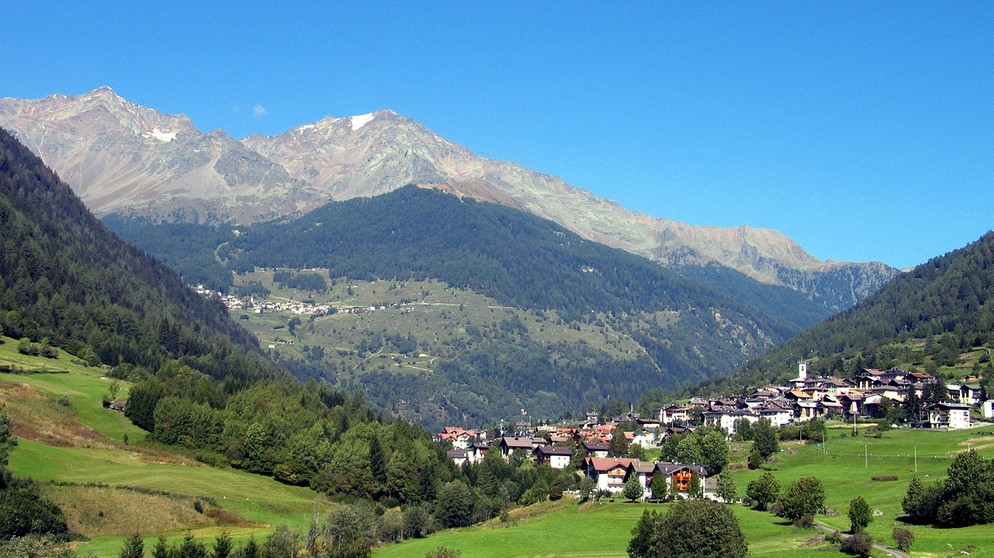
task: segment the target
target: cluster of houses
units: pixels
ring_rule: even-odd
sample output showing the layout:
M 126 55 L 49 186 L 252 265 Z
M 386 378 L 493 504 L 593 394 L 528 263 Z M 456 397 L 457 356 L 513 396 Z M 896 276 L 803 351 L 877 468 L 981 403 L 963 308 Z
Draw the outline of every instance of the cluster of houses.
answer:
M 888 409 L 902 405 L 912 391 L 921 399 L 930 384 L 936 384 L 936 378 L 930 374 L 895 370 L 865 369 L 852 379 L 830 378 L 808 378 L 806 364 L 801 362 L 798 368 L 798 377 L 783 385 L 768 386 L 749 395 L 705 400 L 691 400 L 688 404 L 672 405 L 657 410 L 657 416 L 661 424 L 687 424 L 693 414 L 700 413 L 702 422 L 719 428 L 730 436 L 734 434 L 736 426 L 743 419 L 753 423 L 765 417 L 776 427 L 797 422 L 833 418 L 847 420 L 858 418 L 884 418 Z M 994 401 L 986 401 L 978 378 L 968 378 L 965 384 L 947 384 L 946 401 L 934 404 L 923 409 L 916 422 L 931 428 L 954 429 L 969 428 L 973 423 L 971 410 L 978 408 L 984 418 L 991 419 L 994 414 Z
M 658 498 L 673 494 L 687 496 L 694 490 L 695 477 L 702 497 L 714 498 L 714 483 L 705 467 L 700 465 L 649 461 L 629 458 L 608 457 L 611 432 L 609 423 L 600 425 L 582 425 L 578 428 L 564 428 L 548 429 L 543 433 L 530 433 L 491 439 L 493 432 L 468 430 L 457 427 L 447 427 L 436 436 L 438 440 L 451 443 L 454 447 L 446 453 L 458 466 L 481 461 L 490 451 L 499 452 L 502 458 L 510 461 L 515 455 L 561 470 L 567 468 L 574 460 L 574 449 L 581 458 L 580 471 L 593 480 L 597 490 L 611 494 L 621 493 L 628 480 L 635 477 L 643 488 L 643 499 Z M 655 419 L 639 420 L 639 430 L 624 433 L 630 442 L 658 440 L 666 433 L 659 432 L 659 423 Z M 652 487 L 653 479 L 666 479 L 666 487 Z M 667 431 L 671 434 L 687 429 L 676 427 Z
M 652 490 L 652 478 L 666 478 L 666 494 L 686 494 L 691 488 L 691 479 L 698 478 L 703 497 L 714 497 L 714 483 L 706 468 L 700 465 L 645 461 L 627 458 L 608 457 L 611 438 L 620 422 L 634 420 L 635 430 L 623 433 L 629 445 L 637 444 L 647 448 L 660 445 L 667 436 L 687 431 L 691 424 L 705 424 L 722 430 L 730 438 L 745 420 L 752 424 L 766 418 L 775 427 L 818 419 L 882 418 L 888 409 L 902 404 L 912 391 L 921 399 L 929 386 L 938 382 L 931 374 L 887 370 L 866 369 L 852 379 L 808 377 L 806 363 L 799 363 L 798 376 L 786 385 L 772 385 L 746 396 L 693 400 L 656 409 L 652 418 L 641 418 L 634 414 L 608 422 L 599 422 L 595 413 L 588 414 L 586 421 L 576 426 L 541 427 L 536 431 L 501 437 L 489 430 L 468 430 L 457 427 L 447 427 L 435 437 L 439 442 L 452 444 L 447 456 L 457 465 L 478 463 L 491 451 L 499 452 L 505 460 L 517 455 L 556 469 L 566 469 L 576 458 L 578 470 L 596 482 L 597 489 L 619 494 L 630 477 L 639 478 L 647 497 L 658 497 L 663 492 Z M 924 407 L 919 422 L 931 428 L 955 429 L 971 427 L 973 423 L 971 411 L 978 408 L 985 419 L 994 418 L 994 400 L 987 400 L 978 379 L 969 377 L 967 383 L 947 384 L 946 401 Z

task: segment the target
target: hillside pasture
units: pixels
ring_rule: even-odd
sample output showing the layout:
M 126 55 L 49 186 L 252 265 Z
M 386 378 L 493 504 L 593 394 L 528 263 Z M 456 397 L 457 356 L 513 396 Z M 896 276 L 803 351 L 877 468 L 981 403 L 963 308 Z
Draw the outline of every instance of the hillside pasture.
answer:
M 60 351 L 57 360 L 18 354 L 15 342 L 6 337 L 0 347 L 0 364 L 14 364 L 22 373 L 0 373 L 0 402 L 14 422 L 18 445 L 10 455 L 9 468 L 15 476 L 32 478 L 41 483 L 44 493 L 63 508 L 71 530 L 92 539 L 79 548 L 80 552 L 104 556 L 117 555 L 122 538 L 133 533 L 165 533 L 172 538 L 181 538 L 187 532 L 208 540 L 227 529 L 238 543 L 251 536 L 261 539 L 278 524 L 286 524 L 296 530 L 307 530 L 313 513 L 323 516 L 332 505 L 309 488 L 287 486 L 270 478 L 226 468 L 209 467 L 190 458 L 142 442 L 145 432 L 132 424 L 122 413 L 104 408 L 102 402 L 112 380 L 103 375 L 108 370 L 72 364 L 70 355 Z M 120 381 L 118 396 L 126 396 L 130 384 Z

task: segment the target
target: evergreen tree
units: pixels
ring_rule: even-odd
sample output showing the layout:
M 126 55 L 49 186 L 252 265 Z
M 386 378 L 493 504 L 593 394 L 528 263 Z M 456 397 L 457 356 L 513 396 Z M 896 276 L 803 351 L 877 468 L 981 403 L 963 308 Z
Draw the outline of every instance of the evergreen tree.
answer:
M 439 491 L 439 495 L 436 504 L 437 508 L 435 515 L 443 527 L 463 527 L 471 524 L 473 505 L 473 496 L 469 488 L 461 481 L 456 480 L 445 484 Z
M 909 484 L 906 494 L 902 502 L 902 508 L 912 523 L 932 523 L 935 519 L 938 508 L 941 503 L 942 494 L 944 490 L 944 484 L 942 480 L 935 481 L 926 486 L 919 477 L 913 477 Z
M 6 471 L 10 454 L 17 445 L 17 440 L 13 433 L 13 421 L 6 412 L 0 412 L 0 471 Z
M 231 555 L 233 547 L 232 540 L 229 532 L 226 530 L 216 536 L 212 558 L 229 558 Z
M 207 553 L 203 543 L 202 543 L 194 539 L 192 533 L 187 533 L 178 548 L 176 558 L 207 558 Z
M 629 445 L 621 426 L 618 426 L 614 431 L 609 444 L 609 452 L 611 457 L 627 457 L 629 450 Z
M 778 436 L 768 419 L 762 418 L 753 426 L 753 446 L 764 460 L 766 460 L 780 449 Z
M 173 552 L 167 542 L 165 535 L 159 534 L 156 544 L 152 552 L 152 558 L 172 558 Z
M 851 500 L 848 511 L 848 515 L 851 525 L 851 532 L 854 534 L 863 531 L 873 519 L 872 511 L 864 498 L 861 496 Z
M 644 488 L 636 475 L 632 475 L 624 484 L 622 493 L 625 498 L 634 503 L 637 500 L 641 499 L 644 494 Z
M 378 486 L 378 491 L 384 490 L 387 483 L 387 459 L 379 439 L 379 436 L 374 433 L 370 440 L 369 451 L 370 470 L 372 474 L 373 480 Z
M 140 534 L 136 533 L 127 538 L 122 549 L 119 554 L 120 558 L 142 558 L 144 553 L 144 545 L 143 540 Z
M 699 498 L 703 497 L 703 485 L 701 477 L 696 471 L 692 471 L 690 482 L 688 486 L 688 496 L 691 498 Z
M 656 469 L 653 473 L 650 486 L 653 498 L 660 500 L 665 499 L 667 496 L 668 483 L 667 482 L 667 476 L 663 471 Z

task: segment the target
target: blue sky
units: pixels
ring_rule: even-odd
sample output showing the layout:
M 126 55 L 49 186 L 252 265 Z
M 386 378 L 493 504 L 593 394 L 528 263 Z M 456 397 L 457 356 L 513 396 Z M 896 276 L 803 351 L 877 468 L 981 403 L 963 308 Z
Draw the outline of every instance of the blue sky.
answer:
M 238 139 L 252 133 L 273 134 L 328 116 L 348 116 L 389 108 L 420 122 L 442 136 L 487 157 L 517 162 L 650 215 L 701 225 L 760 227 L 782 231 L 819 259 L 878 261 L 905 268 L 966 245 L 994 227 L 994 3 L 984 2 L 471 2 L 55 2 L 37 1 L 6 10 L 0 54 L 0 97 L 39 98 L 55 93 L 80 94 L 106 84 L 127 100 L 165 112 L 187 114 L 203 132 L 220 127 Z

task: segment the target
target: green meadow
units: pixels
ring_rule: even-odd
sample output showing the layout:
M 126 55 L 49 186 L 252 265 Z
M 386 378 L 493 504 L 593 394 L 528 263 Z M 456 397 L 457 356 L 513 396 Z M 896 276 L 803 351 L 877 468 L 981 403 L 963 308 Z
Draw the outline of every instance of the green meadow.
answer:
M 943 477 L 955 453 L 973 448 L 994 459 L 994 425 L 958 432 L 900 429 L 883 432 L 880 438 L 864 434 L 850 436 L 851 426 L 837 425 L 823 445 L 784 441 L 782 450 L 765 469 L 771 471 L 783 486 L 804 476 L 815 476 L 825 483 L 827 514 L 819 514 L 815 521 L 841 532 L 849 531 L 847 512 L 850 500 L 861 495 L 877 513 L 867 530 L 878 543 L 895 546 L 891 533 L 895 526 L 907 527 L 916 536 L 910 555 L 917 557 L 976 556 L 994 557 L 994 529 L 989 525 L 958 529 L 936 529 L 900 523 L 901 503 L 911 477 L 918 476 L 926 480 Z M 441 546 L 461 550 L 463 556 L 484 557 L 623 557 L 633 527 L 645 509 L 666 510 L 666 504 L 632 504 L 618 500 L 613 502 L 545 504 L 547 513 L 517 519 L 513 513 L 509 522 L 494 521 L 485 525 L 435 534 L 425 539 L 413 540 L 375 550 L 376 558 L 420 557 Z M 804 557 L 815 551 L 818 556 L 845 556 L 824 540 L 825 531 L 799 529 L 768 512 L 758 512 L 744 505 L 733 505 L 753 557 L 775 558 Z M 741 496 L 747 484 L 765 471 L 748 471 L 741 465 L 748 444 L 737 444 L 734 476 Z M 897 481 L 872 479 L 897 475 Z
M 145 432 L 131 424 L 122 413 L 105 409 L 102 403 L 112 381 L 104 376 L 105 370 L 72 364 L 72 356 L 61 352 L 57 360 L 18 354 L 16 341 L 5 337 L 0 345 L 0 364 L 16 365 L 23 373 L 14 374 L 0 373 L 0 402 L 14 421 L 19 444 L 10 456 L 10 469 L 16 476 L 37 479 L 47 495 L 64 509 L 71 528 L 90 539 L 79 547 L 80 555 L 116 556 L 125 536 L 137 532 L 148 535 L 149 549 L 160 531 L 172 539 L 180 539 L 187 533 L 210 540 L 226 529 L 237 543 L 252 536 L 261 541 L 276 525 L 285 524 L 295 530 L 306 531 L 314 513 L 323 518 L 332 504 L 310 489 L 285 485 L 268 478 L 228 468 L 216 468 L 141 442 Z M 129 384 L 119 381 L 118 397 L 126 396 Z M 195 504 L 208 512 L 201 513 L 195 510 Z

